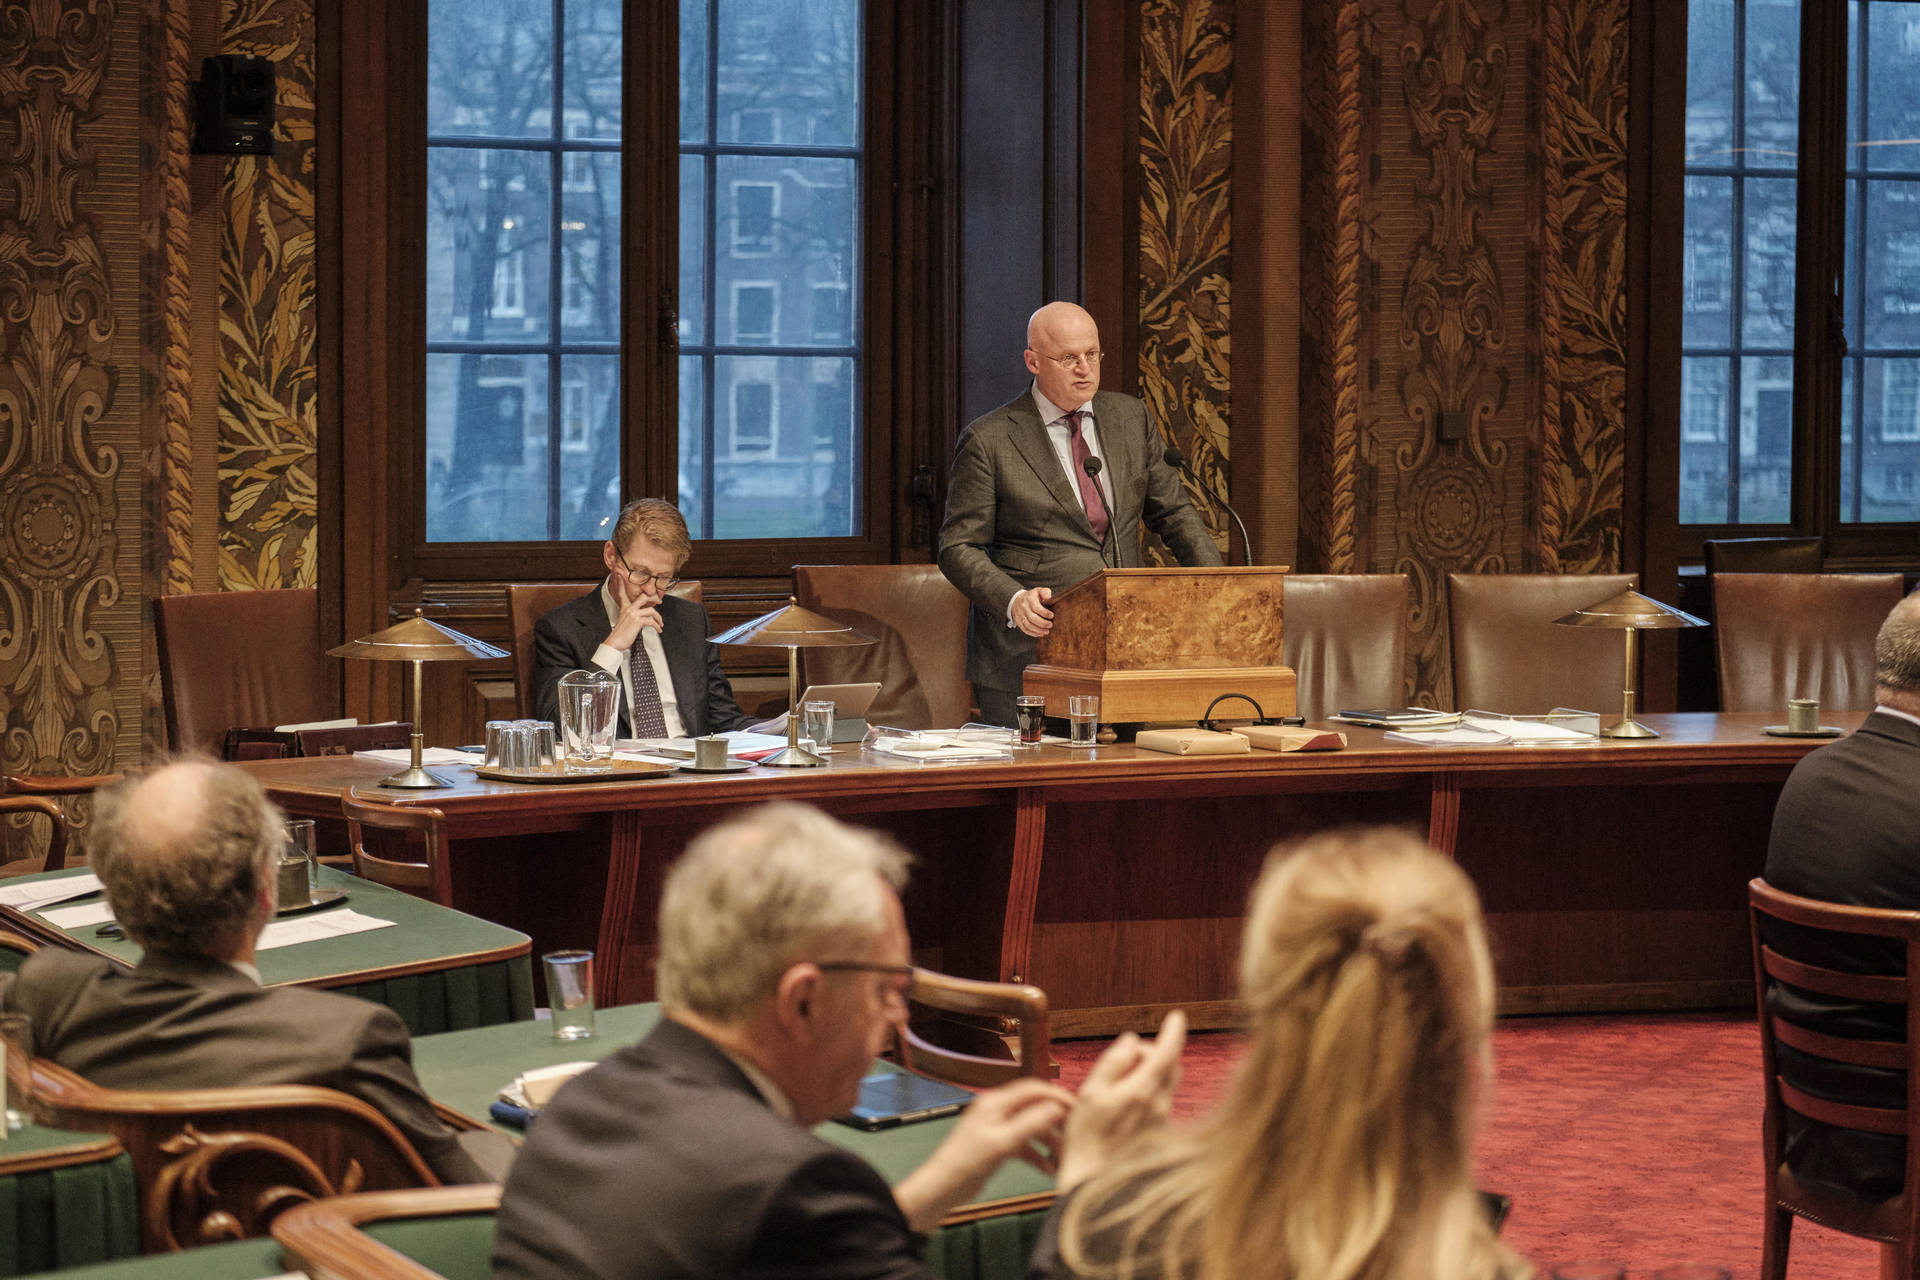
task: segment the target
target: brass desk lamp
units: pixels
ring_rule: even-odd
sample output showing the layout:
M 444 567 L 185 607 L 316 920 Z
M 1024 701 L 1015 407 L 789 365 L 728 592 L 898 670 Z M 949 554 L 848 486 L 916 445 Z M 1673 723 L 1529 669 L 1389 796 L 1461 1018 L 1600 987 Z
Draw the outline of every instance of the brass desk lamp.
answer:
M 1658 732 L 1634 720 L 1636 705 L 1636 631 L 1643 629 L 1673 629 L 1709 625 L 1701 619 L 1629 589 L 1596 604 L 1585 607 L 1555 620 L 1556 625 L 1623 629 L 1625 634 L 1623 678 L 1623 712 L 1621 720 L 1598 730 L 1598 736 L 1627 739 L 1646 739 L 1660 736 Z
M 422 696 L 422 662 L 501 658 L 509 656 L 507 651 L 424 618 L 417 608 L 414 616 L 384 630 L 329 650 L 329 656 L 378 661 L 410 661 L 412 665 L 412 701 L 411 766 L 381 780 L 380 786 L 415 789 L 448 787 L 454 784 L 423 767 Z
M 799 713 L 798 651 L 802 648 L 868 645 L 876 642 L 845 624 L 801 608 L 792 596 L 788 605 L 710 637 L 711 643 L 752 647 L 782 647 L 788 650 L 789 683 L 788 746 L 758 763 L 778 767 L 819 767 L 828 763 L 820 756 L 798 747 Z

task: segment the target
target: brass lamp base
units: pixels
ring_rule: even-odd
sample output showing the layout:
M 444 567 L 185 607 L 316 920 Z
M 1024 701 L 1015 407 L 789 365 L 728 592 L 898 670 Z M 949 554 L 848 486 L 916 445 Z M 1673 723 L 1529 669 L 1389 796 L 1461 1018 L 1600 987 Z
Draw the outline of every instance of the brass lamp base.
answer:
M 409 767 L 381 780 L 379 785 L 385 787 L 413 789 L 449 788 L 453 785 L 450 781 L 422 767 L 422 758 L 424 737 L 421 732 L 415 731 L 410 735 L 411 763 Z M 416 690 L 416 708 L 418 704 L 418 695 Z
M 1649 739 L 1661 737 L 1658 732 L 1634 720 L 1627 718 L 1597 730 L 1598 736 L 1609 738 L 1628 739 Z
M 773 755 L 758 761 L 760 765 L 778 767 L 823 767 L 829 763 L 821 757 L 794 744 L 783 748 Z

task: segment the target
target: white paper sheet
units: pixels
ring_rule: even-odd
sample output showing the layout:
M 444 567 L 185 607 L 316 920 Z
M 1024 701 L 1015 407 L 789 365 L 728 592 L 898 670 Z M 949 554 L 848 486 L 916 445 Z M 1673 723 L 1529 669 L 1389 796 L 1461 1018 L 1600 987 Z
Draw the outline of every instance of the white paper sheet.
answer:
M 394 922 L 360 914 L 349 908 L 317 912 L 309 915 L 274 921 L 266 927 L 256 945 L 256 950 L 265 950 L 390 927 Z
M 1463 722 L 1467 726 L 1503 735 L 1515 742 L 1595 742 L 1595 734 L 1546 721 L 1467 716 Z
M 451 748 L 429 748 L 422 749 L 422 765 L 427 767 L 460 764 L 478 764 L 482 757 L 478 754 Z M 354 753 L 356 759 L 381 762 L 403 767 L 411 764 L 411 749 L 406 749 L 360 750 Z
M 54 880 L 10 885 L 0 889 L 0 903 L 24 911 L 33 911 L 65 900 L 101 890 L 102 884 L 92 872 Z
M 40 915 L 49 922 L 62 929 L 74 929 L 106 923 L 114 918 L 110 907 L 104 900 L 72 906 L 41 911 Z

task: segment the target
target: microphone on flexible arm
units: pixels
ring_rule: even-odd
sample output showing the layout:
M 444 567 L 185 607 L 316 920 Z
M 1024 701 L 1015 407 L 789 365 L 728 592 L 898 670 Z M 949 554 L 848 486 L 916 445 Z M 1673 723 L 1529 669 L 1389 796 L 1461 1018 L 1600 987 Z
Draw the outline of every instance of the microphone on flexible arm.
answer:
M 1168 446 L 1163 453 L 1163 459 L 1168 465 L 1176 468 L 1193 480 L 1201 490 L 1227 512 L 1239 529 L 1243 542 L 1243 553 L 1247 567 L 1253 567 L 1251 541 L 1243 521 L 1230 503 L 1210 486 L 1191 468 L 1184 453 L 1178 447 Z
M 1091 455 L 1082 460 L 1081 466 L 1086 475 L 1095 482 L 1096 491 L 1102 492 L 1104 501 L 1104 491 L 1099 489 L 1098 478 L 1103 468 L 1101 457 Z M 1103 567 L 1119 567 L 1115 565 L 1110 565 L 1109 546 L 1113 537 L 1111 508 L 1109 503 L 1108 516 L 1108 529 L 1102 539 L 1101 548 Z

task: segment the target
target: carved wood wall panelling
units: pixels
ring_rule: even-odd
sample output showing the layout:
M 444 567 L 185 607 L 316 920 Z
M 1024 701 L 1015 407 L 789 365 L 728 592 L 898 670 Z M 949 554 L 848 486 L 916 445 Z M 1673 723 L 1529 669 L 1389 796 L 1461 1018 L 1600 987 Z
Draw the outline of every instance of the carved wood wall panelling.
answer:
M 1231 0 L 1144 0 L 1141 10 L 1138 167 L 1140 172 L 1138 314 L 1140 393 L 1171 442 L 1181 448 L 1214 491 L 1227 492 L 1231 397 L 1231 255 L 1233 11 Z M 1196 499 L 1197 507 L 1213 526 L 1217 543 L 1227 546 L 1227 517 L 1208 500 Z
M 221 199 L 219 461 L 219 581 L 223 590 L 310 586 L 316 582 L 316 454 L 314 268 L 315 191 L 313 10 L 311 0 L 224 0 L 221 19 L 221 51 L 268 58 L 276 67 L 275 155 L 229 159 Z
M 1368 6 L 1321 0 L 1307 13 L 1302 456 L 1303 564 L 1335 571 L 1403 571 L 1413 580 L 1410 673 L 1416 701 L 1447 706 L 1451 695 L 1443 598 L 1446 572 L 1604 571 L 1620 564 L 1623 458 L 1626 0 L 1381 0 Z
M 56 4 L 0 3 L 0 134 L 12 139 L 0 185 L 10 195 L 0 207 L 0 732 L 0 760 L 8 770 L 45 773 L 104 773 L 140 747 L 140 551 L 139 504 L 138 452 L 138 237 L 112 231 L 136 225 L 139 216 L 140 10 L 109 0 Z

